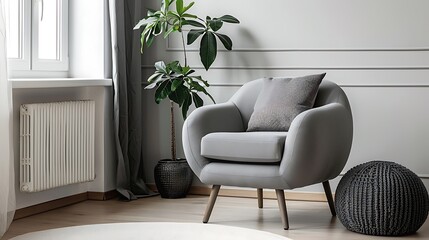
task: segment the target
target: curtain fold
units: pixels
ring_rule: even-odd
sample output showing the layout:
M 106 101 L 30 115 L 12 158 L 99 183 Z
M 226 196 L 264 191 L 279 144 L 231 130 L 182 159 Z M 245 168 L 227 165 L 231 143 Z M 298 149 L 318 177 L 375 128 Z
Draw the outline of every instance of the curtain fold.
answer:
M 140 32 L 132 30 L 134 26 L 142 17 L 142 11 L 141 0 L 109 0 L 109 9 L 110 25 L 112 48 L 112 73 L 114 92 L 114 112 L 116 149 L 118 154 L 117 175 L 117 191 L 127 199 L 130 200 L 155 194 L 147 188 L 144 181 L 144 177 L 142 153 L 142 122 L 141 103 L 142 99 L 141 92 L 141 65 L 140 42 Z
M 1 152 L 0 161 L 0 238 L 4 235 L 13 219 L 15 208 L 14 171 L 14 162 L 12 144 L 13 139 L 12 130 L 12 99 L 11 86 L 8 80 L 7 73 L 6 35 L 3 0 L 0 0 L 0 154 Z

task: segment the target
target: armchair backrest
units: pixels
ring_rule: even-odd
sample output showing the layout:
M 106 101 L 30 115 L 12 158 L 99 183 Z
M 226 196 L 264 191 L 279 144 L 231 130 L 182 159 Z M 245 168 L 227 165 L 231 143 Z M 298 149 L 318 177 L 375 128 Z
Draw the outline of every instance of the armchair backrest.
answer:
M 261 90 L 263 85 L 263 79 L 258 79 L 249 82 L 245 84 L 233 95 L 229 101 L 233 102 L 239 110 L 242 118 L 243 124 L 244 129 L 247 129 L 250 117 L 254 110 L 254 106 Z
M 249 82 L 245 84 L 233 95 L 229 101 L 233 102 L 237 107 L 240 111 L 243 122 L 244 129 L 247 129 L 250 117 L 254 110 L 254 106 L 263 86 L 263 79 L 258 79 Z M 314 107 L 319 107 L 331 103 L 337 103 L 341 104 L 348 109 L 351 115 L 351 112 L 349 102 L 346 95 L 342 89 L 336 84 L 327 80 L 323 80 L 320 86 L 315 102 Z
M 315 102 L 314 107 L 318 107 L 332 103 L 338 103 L 342 105 L 347 108 L 351 114 L 351 110 L 349 102 L 347 97 L 343 90 L 336 84 L 332 82 L 327 80 L 323 80 L 319 88 L 319 89 Z

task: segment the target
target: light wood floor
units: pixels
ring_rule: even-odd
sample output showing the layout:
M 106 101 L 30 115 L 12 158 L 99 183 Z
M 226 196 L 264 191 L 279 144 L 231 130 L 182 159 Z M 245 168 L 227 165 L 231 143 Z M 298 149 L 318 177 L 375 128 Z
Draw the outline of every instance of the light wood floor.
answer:
M 8 239 L 14 236 L 34 231 L 63 227 L 89 224 L 123 222 L 201 222 L 208 197 L 204 196 L 192 196 L 182 199 L 163 199 L 158 196 L 129 202 L 122 202 L 117 200 L 101 201 L 87 201 L 55 210 L 14 221 L 9 230 L 2 239 Z M 301 239 L 390 239 L 385 237 L 372 237 L 347 231 L 341 224 L 338 219 L 331 216 L 327 203 L 321 202 L 287 201 L 290 225 L 290 231 L 283 230 L 276 200 L 264 200 L 264 209 L 258 209 L 256 199 L 245 198 L 219 197 L 214 208 L 209 224 L 215 224 L 233 226 L 262 230 L 285 236 L 296 240 Z M 429 219 L 417 233 L 400 239 L 429 239 Z

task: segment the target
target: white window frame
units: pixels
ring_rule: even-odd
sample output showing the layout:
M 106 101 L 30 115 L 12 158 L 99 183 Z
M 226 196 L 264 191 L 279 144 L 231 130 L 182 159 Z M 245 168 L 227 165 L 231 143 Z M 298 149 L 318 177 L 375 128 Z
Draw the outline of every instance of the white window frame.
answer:
M 39 31 L 38 18 L 42 0 L 33 0 L 32 13 L 32 66 L 31 70 L 54 71 L 68 71 L 69 62 L 68 59 L 68 0 L 55 0 L 57 3 L 57 11 L 61 11 L 61 14 L 58 14 L 57 23 L 58 21 L 57 30 L 57 59 L 40 59 L 38 55 L 39 53 L 38 48 L 34 47 L 39 45 Z
M 18 58 L 8 58 L 8 65 L 9 69 L 13 71 L 26 70 L 31 70 L 31 59 L 30 61 L 31 53 L 30 55 L 31 47 L 31 18 L 26 16 L 31 16 L 31 5 L 28 0 L 15 0 L 18 1 L 19 7 L 18 19 L 19 23 L 19 35 L 18 54 Z
M 20 30 L 19 59 L 8 58 L 9 68 L 12 72 L 12 75 L 27 75 L 34 71 L 41 72 L 63 72 L 69 70 L 68 43 L 68 0 L 56 0 L 58 4 L 57 11 L 60 11 L 57 28 L 57 59 L 40 59 L 38 55 L 38 49 L 39 33 L 38 18 L 42 0 L 18 0 L 20 5 L 19 20 Z M 48 73 L 47 75 L 52 75 L 52 73 Z

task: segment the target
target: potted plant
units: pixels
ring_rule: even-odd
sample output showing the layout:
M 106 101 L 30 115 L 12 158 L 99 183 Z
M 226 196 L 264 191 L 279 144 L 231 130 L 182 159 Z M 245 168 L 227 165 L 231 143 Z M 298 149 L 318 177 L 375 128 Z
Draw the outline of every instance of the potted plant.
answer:
M 161 61 L 155 62 L 155 72 L 147 80 L 149 84 L 145 89 L 156 89 L 155 94 L 155 102 L 159 104 L 163 100 L 168 98 L 170 102 L 171 146 L 171 159 L 160 160 L 155 168 L 155 180 L 158 190 L 163 198 L 174 198 L 185 197 L 192 183 L 192 172 L 185 159 L 178 159 L 176 155 L 175 123 L 174 108 L 176 104 L 180 109 L 185 120 L 190 106 L 194 104 L 197 108 L 203 106 L 204 102 L 199 94 L 205 94 L 214 102 L 213 97 L 205 90 L 210 84 L 200 76 L 195 75 L 195 71 L 187 64 L 187 58 L 186 45 L 190 45 L 200 38 L 200 44 L 199 53 L 201 62 L 206 70 L 208 70 L 216 58 L 217 52 L 217 38 L 227 50 L 232 50 L 232 40 L 226 35 L 218 32 L 222 27 L 224 23 L 233 23 L 238 24 L 239 20 L 230 15 L 226 15 L 216 18 L 212 18 L 208 16 L 204 19 L 189 13 L 189 11 L 194 4 L 192 1 L 188 6 L 184 4 L 183 0 L 162 0 L 161 6 L 159 10 L 148 10 L 147 15 L 134 28 L 135 30 L 142 28 L 141 39 L 141 51 L 143 55 L 144 47 L 150 47 L 157 36 L 163 36 L 165 40 L 172 33 L 179 33 L 181 37 L 184 57 L 182 65 L 179 60 L 168 63 Z M 184 25 L 190 27 L 185 44 L 185 35 L 183 29 Z

